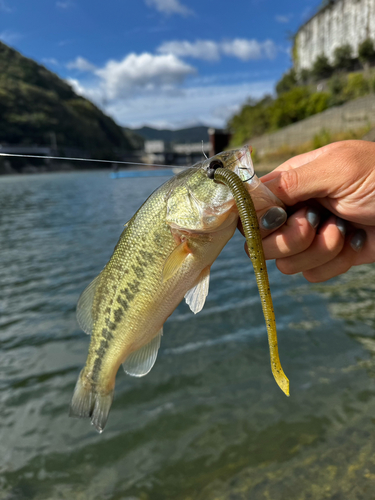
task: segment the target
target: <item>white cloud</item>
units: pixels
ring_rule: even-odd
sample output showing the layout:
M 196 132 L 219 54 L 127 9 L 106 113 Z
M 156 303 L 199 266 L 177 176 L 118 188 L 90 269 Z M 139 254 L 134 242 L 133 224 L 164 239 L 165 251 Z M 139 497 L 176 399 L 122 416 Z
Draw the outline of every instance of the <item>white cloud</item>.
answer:
M 185 63 L 172 54 L 164 55 L 153 55 L 148 53 L 144 53 L 139 55 L 133 53 L 128 55 L 121 61 L 109 60 L 104 67 L 95 71 L 95 73 L 101 80 L 101 84 L 108 99 L 112 99 L 125 98 L 135 91 L 151 91 L 159 88 L 172 88 L 184 81 L 188 75 L 195 73 L 195 69 L 191 66 Z
M 288 14 L 290 15 L 277 15 L 275 16 L 275 20 L 279 23 L 286 24 L 284 23 L 289 23 L 292 17 L 292 14 Z
M 224 54 L 238 58 L 244 61 L 267 58 L 272 59 L 276 56 L 277 48 L 272 40 L 267 40 L 263 42 L 259 42 L 254 39 L 250 40 L 237 38 L 231 41 L 223 42 L 222 45 L 222 50 Z
M 70 39 L 64 39 L 66 40 L 62 40 L 58 42 L 58 46 L 64 46 L 74 43 L 74 40 Z
M 6 4 L 5 0 L 0 0 L 0 11 L 2 11 L 8 13 L 12 12 L 12 9 Z
M 260 98 L 266 93 L 272 93 L 275 81 L 261 75 L 238 74 L 244 83 L 233 84 L 233 74 L 224 79 L 222 74 L 207 80 L 197 77 L 187 79 L 196 72 L 195 68 L 185 63 L 174 54 L 155 54 L 145 53 L 138 55 L 133 53 L 128 55 L 119 61 L 111 60 L 99 68 L 82 58 L 76 58 L 71 67 L 86 67 L 89 71 L 81 78 L 67 78 L 70 84 L 77 93 L 92 100 L 119 123 L 135 127 L 147 124 L 155 126 L 181 127 L 201 122 L 218 127 L 224 126 L 226 121 L 249 97 Z M 235 45 L 230 49 L 242 58 L 249 57 L 249 51 Z M 252 83 L 245 83 L 250 78 L 259 80 Z
M 184 5 L 178 0 L 145 0 L 146 4 L 151 7 L 155 7 L 158 11 L 169 15 L 172 14 L 179 14 L 185 16 L 189 15 L 194 12 Z
M 109 60 L 103 68 L 98 68 L 85 59 L 78 57 L 68 67 L 73 68 L 84 69 L 88 73 L 84 78 L 80 79 L 70 77 L 66 79 L 76 93 L 86 97 L 103 108 L 111 103 L 116 103 L 116 107 L 121 102 L 143 96 L 152 95 L 150 96 L 167 95 L 171 96 L 182 95 L 178 85 L 183 83 L 189 75 L 195 74 L 196 70 L 173 55 L 155 55 L 144 53 L 139 55 L 130 54 L 120 61 Z
M 220 47 L 218 43 L 208 40 L 198 40 L 194 42 L 184 41 L 172 41 L 163 43 L 158 49 L 158 52 L 166 54 L 172 54 L 183 57 L 191 57 L 206 60 L 218 60 L 220 57 Z
M 56 7 L 59 8 L 63 9 L 67 9 L 75 5 L 74 4 L 72 1 L 68 0 L 64 1 L 57 1 L 56 3 Z
M 21 38 L 21 36 L 19 33 L 13 32 L 9 30 L 6 30 L 0 33 L 0 40 L 6 44 L 12 44 Z
M 75 92 L 79 95 L 88 97 L 87 95 L 89 90 L 82 85 L 80 83 L 77 79 L 74 79 L 69 77 L 69 78 L 66 79 L 67 83 L 69 83 Z
M 87 72 L 92 72 L 96 70 L 96 66 L 91 63 L 84 58 L 79 56 L 74 60 L 66 64 L 67 69 L 76 69 L 80 71 Z
M 58 61 L 54 58 L 43 58 L 42 61 L 43 63 L 56 66 L 60 66 L 59 65 Z
M 119 102 L 113 102 L 105 106 L 105 111 L 111 115 L 119 124 L 137 127 L 147 124 L 158 127 L 163 126 L 173 128 L 183 127 L 198 123 L 205 123 L 212 126 L 219 127 L 225 126 L 226 121 L 250 96 L 254 98 L 261 98 L 267 93 L 272 93 L 275 81 L 267 80 L 247 84 L 198 86 L 191 88 L 184 89 L 182 94 L 172 95 L 165 93 L 160 93 L 156 96 L 140 96 Z
M 85 97 L 104 109 L 108 102 L 102 88 L 98 84 L 94 82 L 87 82 L 87 84 L 82 84 L 78 79 L 70 78 L 65 79 L 71 86 L 74 91 L 79 95 Z
M 163 43 L 157 50 L 161 53 L 168 54 L 173 54 L 182 57 L 191 57 L 206 60 L 217 60 L 223 55 L 235 57 L 244 61 L 267 58 L 272 59 L 276 56 L 277 48 L 273 41 L 268 39 L 263 42 L 260 42 L 254 39 L 244 39 L 236 38 L 236 39 L 217 42 L 210 40 L 198 40 L 194 42 L 184 41 L 172 41 Z

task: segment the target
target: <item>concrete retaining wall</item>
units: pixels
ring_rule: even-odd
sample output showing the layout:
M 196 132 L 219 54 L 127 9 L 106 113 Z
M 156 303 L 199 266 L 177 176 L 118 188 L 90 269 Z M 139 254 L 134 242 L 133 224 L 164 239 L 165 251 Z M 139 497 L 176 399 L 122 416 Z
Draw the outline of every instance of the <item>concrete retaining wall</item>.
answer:
M 332 108 L 299 122 L 286 127 L 276 132 L 251 139 L 249 142 L 260 156 L 277 151 L 284 146 L 297 146 L 311 140 L 324 129 L 333 134 L 353 130 L 353 131 L 370 126 L 375 126 L 375 94 L 371 95 L 355 100 L 338 107 Z

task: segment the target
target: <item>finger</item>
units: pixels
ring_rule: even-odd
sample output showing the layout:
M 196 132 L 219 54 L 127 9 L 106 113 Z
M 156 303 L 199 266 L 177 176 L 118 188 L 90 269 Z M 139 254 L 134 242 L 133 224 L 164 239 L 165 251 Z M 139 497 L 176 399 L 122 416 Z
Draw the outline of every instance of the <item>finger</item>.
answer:
M 279 172 L 273 179 L 266 183 L 266 186 L 280 199 L 287 205 L 293 205 L 299 202 L 314 198 L 320 198 L 327 197 L 331 191 L 335 189 L 337 179 L 329 168 L 329 162 L 323 162 L 319 163 L 312 162 L 295 169 L 291 169 Z
M 327 149 L 332 148 L 332 144 L 318 149 L 308 152 L 301 154 L 291 158 L 276 168 L 271 172 L 261 177 L 262 182 L 267 182 L 277 176 L 279 172 L 297 168 L 301 166 L 311 162 L 315 160 L 323 153 L 327 151 Z
M 334 143 L 312 152 L 311 156 L 307 156 L 295 163 L 292 158 L 277 170 L 273 172 L 272 178 L 268 181 L 267 178 L 262 178 L 266 186 L 283 202 L 288 205 L 292 205 L 313 198 L 324 198 L 337 191 L 345 180 L 346 176 L 342 175 L 337 175 L 337 167 L 340 167 L 340 172 L 347 172 L 348 168 L 347 161 L 342 158 L 342 151 L 350 146 L 343 146 L 338 143 Z M 311 161 L 305 163 L 306 158 L 311 158 Z M 294 165 L 298 165 L 302 163 L 298 168 Z M 341 146 L 340 153 L 337 151 Z
M 262 212 L 257 212 L 257 214 L 261 236 L 262 238 L 266 237 L 285 223 L 287 219 L 287 213 L 283 208 L 279 207 L 272 207 L 267 210 Z M 244 237 L 245 236 L 242 225 L 240 218 L 237 227 Z
M 263 246 L 266 259 L 275 259 L 290 256 L 304 251 L 310 246 L 316 235 L 316 229 L 319 223 L 320 217 L 319 212 L 314 208 L 305 207 L 291 215 L 285 224 L 276 232 L 270 235 L 263 240 Z
M 363 230 L 359 230 L 349 238 L 342 250 L 336 257 L 329 262 L 313 269 L 304 272 L 303 275 L 309 281 L 314 283 L 326 281 L 341 274 L 346 273 L 355 263 L 359 253 L 362 249 L 366 240 L 366 235 Z
M 285 223 L 287 219 L 287 213 L 283 208 L 279 207 L 273 207 L 262 214 L 257 214 L 259 218 L 259 224 L 261 232 L 264 235 L 261 237 L 264 237 L 277 229 Z
M 331 216 L 323 225 L 319 230 L 310 246 L 304 251 L 295 255 L 281 259 L 277 259 L 276 264 L 279 270 L 285 274 L 295 274 L 299 272 L 304 272 L 321 266 L 333 260 L 341 251 L 344 246 L 345 240 L 344 236 L 338 226 L 336 217 Z

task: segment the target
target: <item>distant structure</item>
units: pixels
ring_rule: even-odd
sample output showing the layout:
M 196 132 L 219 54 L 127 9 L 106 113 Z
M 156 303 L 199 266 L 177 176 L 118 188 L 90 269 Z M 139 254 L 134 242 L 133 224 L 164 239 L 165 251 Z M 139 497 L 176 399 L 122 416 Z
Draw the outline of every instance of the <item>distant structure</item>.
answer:
M 227 130 L 221 129 L 209 128 L 208 131 L 210 142 L 210 152 L 209 157 L 213 156 L 225 150 L 229 143 L 231 135 Z
M 164 141 L 160 140 L 149 140 L 144 142 L 145 161 L 148 163 L 162 164 L 166 162 L 166 157 L 165 159 L 166 151 L 166 146 Z
M 187 166 L 192 165 L 204 159 L 204 154 L 209 154 L 211 146 L 209 142 L 205 142 L 181 144 L 171 143 L 161 140 L 147 140 L 144 145 L 144 152 L 143 161 L 148 163 L 183 166 Z
M 330 0 L 325 2 L 323 7 L 309 20 L 299 29 L 295 37 L 293 53 L 294 65 L 297 72 L 306 69 L 310 70 L 318 56 L 325 55 L 332 64 L 335 49 L 346 44 L 350 44 L 353 50 L 353 57 L 358 56 L 358 47 L 365 39 L 370 38 L 375 41 L 375 0 Z

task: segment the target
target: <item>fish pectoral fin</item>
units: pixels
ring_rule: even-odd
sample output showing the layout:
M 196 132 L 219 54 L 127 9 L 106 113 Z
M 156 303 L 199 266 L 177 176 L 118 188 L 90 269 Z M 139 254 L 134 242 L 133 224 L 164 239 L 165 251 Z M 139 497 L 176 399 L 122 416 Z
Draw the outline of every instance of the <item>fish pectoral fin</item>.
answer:
M 196 314 L 201 311 L 204 306 L 206 298 L 208 294 L 209 289 L 210 269 L 208 265 L 201 273 L 198 279 L 198 283 L 185 294 L 185 300 L 187 304 L 190 308 L 193 313 Z
M 163 328 L 161 328 L 155 337 L 147 344 L 136 351 L 130 354 L 127 358 L 122 364 L 124 371 L 129 375 L 136 377 L 141 377 L 147 375 L 150 371 L 154 365 L 156 360 L 161 341 L 161 337 L 163 332 Z
M 191 254 L 191 252 L 186 241 L 184 241 L 174 249 L 165 262 L 162 275 L 162 279 L 163 283 L 170 279 L 181 267 L 185 261 Z
M 100 280 L 101 272 L 86 288 L 82 293 L 78 301 L 76 312 L 77 320 L 79 325 L 84 332 L 89 335 L 92 333 L 94 320 L 92 312 L 94 298 L 96 290 Z

